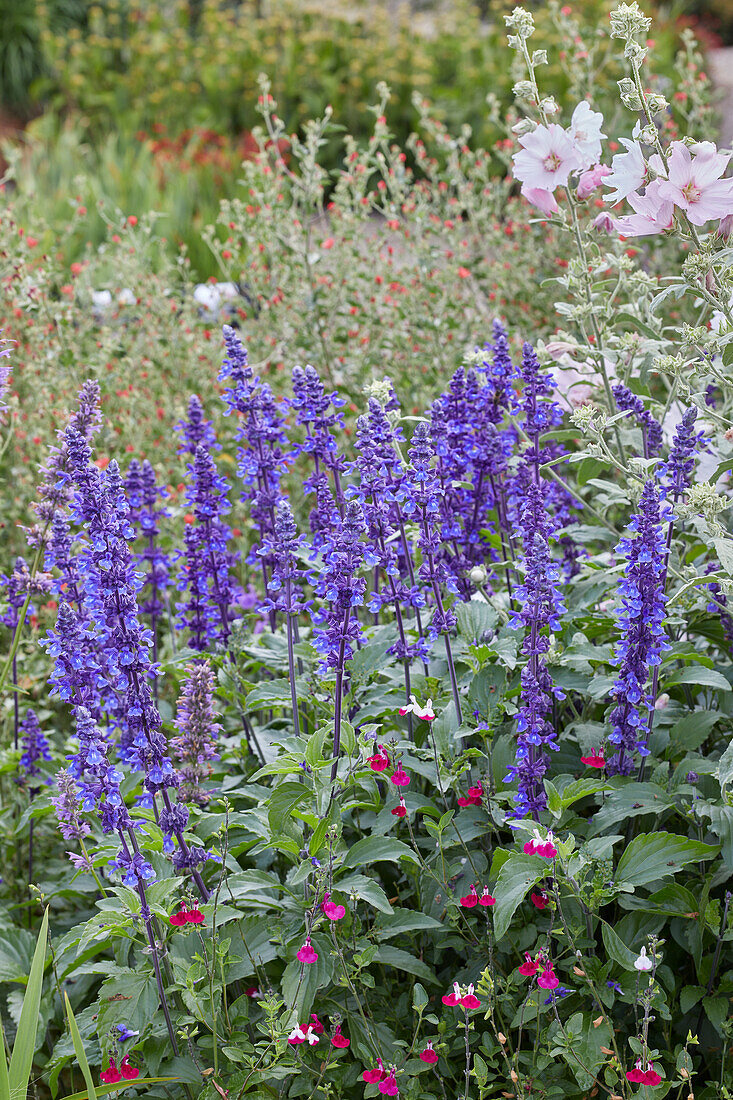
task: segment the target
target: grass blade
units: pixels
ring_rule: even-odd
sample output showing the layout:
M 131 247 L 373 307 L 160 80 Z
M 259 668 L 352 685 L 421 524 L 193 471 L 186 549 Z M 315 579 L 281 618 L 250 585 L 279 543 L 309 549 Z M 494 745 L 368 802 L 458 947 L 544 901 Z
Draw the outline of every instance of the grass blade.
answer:
M 5 1045 L 4 1034 L 1 1020 L 0 1022 L 0 1100 L 11 1100 L 7 1063 L 5 1053 Z
M 73 1044 L 79 1066 L 82 1072 L 87 1087 L 89 1100 L 98 1100 L 97 1094 L 81 1036 L 71 1006 L 68 995 L 64 993 L 66 1013 Z
M 46 908 L 30 971 L 9 1068 L 9 1084 L 11 1096 L 25 1097 L 32 1068 L 43 982 L 47 942 L 49 912 Z
M 139 1078 L 133 1081 L 125 1081 L 110 1085 L 98 1086 L 96 1090 L 96 1097 L 104 1097 L 124 1089 L 137 1086 L 158 1083 L 166 1083 L 179 1081 L 179 1077 L 154 1077 L 152 1078 Z M 64 1098 L 64 1100 L 91 1100 L 91 1094 L 86 1091 L 82 1091 L 73 1094 Z

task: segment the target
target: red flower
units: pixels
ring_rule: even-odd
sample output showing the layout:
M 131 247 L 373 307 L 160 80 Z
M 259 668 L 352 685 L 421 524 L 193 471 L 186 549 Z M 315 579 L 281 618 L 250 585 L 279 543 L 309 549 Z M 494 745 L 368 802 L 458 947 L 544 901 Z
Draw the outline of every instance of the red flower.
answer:
M 636 1063 L 638 1064 L 631 1070 L 626 1073 L 627 1080 L 631 1083 L 644 1083 L 646 1075 L 640 1068 L 640 1063 Z
M 325 1028 L 323 1024 L 319 1019 L 316 1013 L 312 1013 L 310 1016 L 310 1027 L 315 1034 L 322 1034 L 325 1032 Z
M 459 806 L 477 805 L 481 805 L 483 790 L 481 782 L 479 782 L 475 787 L 469 787 L 466 797 L 459 797 L 457 801 Z
M 473 994 L 473 985 L 469 985 L 467 994 L 462 997 L 460 1002 L 462 1006 L 469 1010 L 479 1008 L 481 1004 L 480 1000 Z
M 336 921 L 344 918 L 346 913 L 345 907 L 334 903 L 329 900 L 330 894 L 326 891 L 321 907 L 324 914 L 329 920 Z
M 451 993 L 442 997 L 442 1002 L 448 1006 L 455 1006 L 460 1002 L 461 996 L 459 984 L 456 981 L 453 985 L 453 993 Z
M 458 274 L 460 278 L 464 279 L 470 277 L 470 271 L 462 266 L 458 268 Z
M 553 842 L 555 838 L 550 830 L 544 840 L 535 828 L 533 837 L 524 844 L 523 850 L 525 854 L 536 854 L 546 858 L 551 859 L 558 855 L 558 851 Z
M 187 911 L 185 907 L 179 912 L 174 914 L 169 917 L 169 922 L 173 925 L 177 927 L 181 926 L 187 923 Z
M 543 969 L 538 979 L 538 986 L 544 989 L 551 990 L 557 988 L 559 984 L 559 980 L 555 974 L 552 965 L 550 964 L 544 969 Z
M 590 755 L 585 757 L 581 757 L 582 763 L 591 768 L 602 769 L 606 766 L 606 762 L 602 753 L 597 753 L 596 749 L 591 749 Z
M 431 1041 L 428 1041 L 425 1049 L 420 1053 L 419 1058 L 424 1062 L 430 1064 L 438 1063 L 439 1057 L 433 1048 Z
M 325 250 L 329 250 L 333 247 L 335 242 L 334 238 L 330 237 L 322 242 L 322 248 Z
M 341 1025 L 336 1025 L 331 1041 L 333 1046 L 342 1049 L 350 1046 L 350 1040 L 341 1033 Z
M 385 771 L 390 765 L 390 757 L 383 751 L 383 747 L 378 745 L 379 751 L 367 760 L 372 770 L 379 772 Z
M 186 919 L 188 923 L 197 924 L 203 923 L 205 919 L 204 915 L 198 908 L 194 908 L 186 913 Z
M 470 889 L 470 894 L 460 899 L 461 906 L 468 908 L 471 908 L 476 906 L 478 902 L 478 897 L 475 884 L 471 884 Z
M 403 769 L 401 763 L 399 763 L 396 770 L 390 778 L 392 783 L 398 786 L 407 786 L 410 782 L 410 778 Z
M 393 1068 L 387 1076 L 379 1083 L 378 1087 L 379 1093 L 390 1096 L 399 1096 L 399 1089 L 396 1080 L 395 1068 Z
M 105 1084 L 115 1084 L 123 1079 L 122 1075 L 118 1069 L 114 1060 L 110 1060 L 108 1070 L 100 1072 L 100 1080 Z
M 645 1073 L 643 1083 L 646 1085 L 654 1087 L 660 1083 L 662 1079 L 660 1075 L 652 1068 Z
M 318 956 L 314 948 L 312 947 L 310 937 L 308 936 L 305 942 L 297 952 L 297 956 L 298 960 L 305 964 L 312 964 L 316 962 L 318 958 Z
M 531 901 L 538 909 L 542 910 L 546 908 L 549 903 L 549 898 L 546 892 L 543 890 L 538 894 L 533 892 L 531 895 Z
M 376 1083 L 388 1077 L 387 1073 L 384 1069 L 381 1057 L 378 1060 L 378 1066 L 370 1070 L 364 1071 L 362 1075 L 363 1079 L 366 1083 Z
M 525 952 L 525 962 L 518 967 L 518 972 L 524 976 L 531 976 L 535 974 L 539 968 L 538 962 L 532 959 L 529 952 Z
M 120 1068 L 121 1073 L 123 1078 L 127 1080 L 134 1080 L 139 1076 L 140 1070 L 130 1065 L 128 1060 L 128 1056 L 125 1056 L 122 1061 Z
M 406 804 L 402 795 L 400 795 L 400 802 L 398 806 L 391 810 L 391 814 L 400 818 L 406 816 L 407 812 Z
M 490 895 L 489 892 L 488 887 L 484 886 L 482 894 L 478 900 L 478 904 L 485 907 L 492 906 L 496 903 L 496 898 Z

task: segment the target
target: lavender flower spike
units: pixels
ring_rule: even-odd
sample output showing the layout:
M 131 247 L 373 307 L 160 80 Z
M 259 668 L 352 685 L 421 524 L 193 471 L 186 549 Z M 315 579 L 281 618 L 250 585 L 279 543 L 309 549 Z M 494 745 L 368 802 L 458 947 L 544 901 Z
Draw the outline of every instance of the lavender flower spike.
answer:
M 180 736 L 171 741 L 171 747 L 180 765 L 181 782 L 178 792 L 179 801 L 205 806 L 210 797 L 200 784 L 211 775 L 211 761 L 219 758 L 215 748 L 217 736 L 222 726 L 217 722 L 213 703 L 214 673 L 208 661 L 187 666 L 184 687 L 178 702 L 178 713 L 175 724 Z
M 666 601 L 664 586 L 667 547 L 663 525 L 670 520 L 669 509 L 660 499 L 659 490 L 651 480 L 645 484 L 639 506 L 616 550 L 628 559 L 620 589 L 623 604 L 617 616 L 622 633 L 616 649 L 615 660 L 619 670 L 614 686 L 615 705 L 609 718 L 612 728 L 607 740 L 614 748 L 614 755 L 608 760 L 608 773 L 626 775 L 634 770 L 634 752 L 644 757 L 650 753 L 643 737 L 643 726 L 653 699 L 645 689 L 651 667 L 660 665 L 662 652 L 670 647 L 663 627 Z

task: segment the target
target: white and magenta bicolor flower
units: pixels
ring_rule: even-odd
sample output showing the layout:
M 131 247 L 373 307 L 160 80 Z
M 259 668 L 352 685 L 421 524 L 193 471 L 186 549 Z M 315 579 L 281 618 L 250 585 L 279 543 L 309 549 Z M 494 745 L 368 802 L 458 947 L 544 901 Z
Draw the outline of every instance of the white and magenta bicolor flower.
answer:
M 556 857 L 558 853 L 557 849 L 553 843 L 554 837 L 552 832 L 548 830 L 547 837 L 543 839 L 536 828 L 531 839 L 525 842 L 523 849 L 525 854 L 539 855 L 548 859 L 552 859 Z
M 432 704 L 432 699 L 428 699 L 424 707 L 417 703 L 415 695 L 409 695 L 410 702 L 403 707 L 399 708 L 399 714 L 402 716 L 411 713 L 422 720 L 430 722 L 434 720 L 436 716 Z

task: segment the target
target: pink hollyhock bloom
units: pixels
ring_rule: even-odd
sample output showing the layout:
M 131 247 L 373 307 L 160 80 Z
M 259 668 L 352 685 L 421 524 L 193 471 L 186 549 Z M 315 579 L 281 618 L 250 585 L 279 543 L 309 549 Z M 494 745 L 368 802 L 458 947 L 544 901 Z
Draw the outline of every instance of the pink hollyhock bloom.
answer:
M 518 972 L 524 976 L 532 976 L 539 970 L 539 963 L 535 960 L 533 960 L 529 952 L 525 952 L 525 962 L 518 967 Z
M 379 745 L 379 751 L 367 760 L 372 770 L 379 772 L 382 772 L 390 766 L 390 759 L 386 752 L 383 750 L 383 746 Z
M 391 814 L 401 818 L 407 815 L 407 810 L 406 805 L 402 795 L 400 795 L 400 800 L 399 805 L 391 810 Z
M 316 1013 L 312 1013 L 310 1016 L 310 1022 L 309 1026 L 315 1034 L 321 1035 L 325 1032 L 325 1028 L 323 1024 L 319 1019 Z
M 541 188 L 531 187 L 526 184 L 522 184 L 521 189 L 521 193 L 524 198 L 539 209 L 543 213 L 549 216 L 558 211 L 558 204 L 552 192 Z
M 530 897 L 532 902 L 538 909 L 543 910 L 546 908 L 549 903 L 549 898 L 546 892 L 543 890 L 538 894 L 533 892 Z
M 330 901 L 330 895 L 327 891 L 324 896 L 321 908 L 324 914 L 329 920 L 336 921 L 344 918 L 346 913 L 344 905 L 338 905 Z
M 633 192 L 627 196 L 628 202 L 637 213 L 614 219 L 614 228 L 621 236 L 630 237 L 655 235 L 669 229 L 673 222 L 673 214 L 674 206 L 672 201 L 663 197 L 660 190 L 664 181 L 654 180 L 647 187 L 643 195 Z
M 449 1006 L 455 1006 L 460 1002 L 461 998 L 460 987 L 457 981 L 453 983 L 453 993 L 442 996 L 442 1003 Z
M 532 131 L 519 138 L 521 150 L 513 155 L 514 177 L 525 185 L 529 189 L 535 189 L 550 193 L 558 186 L 565 186 L 572 171 L 581 170 L 584 166 L 582 158 L 571 136 L 558 124 L 552 123 L 547 126 L 539 125 Z
M 601 184 L 604 178 L 610 174 L 611 170 L 608 166 L 602 164 L 598 164 L 582 173 L 578 182 L 577 192 L 577 197 L 582 200 L 587 199 Z
M 470 1010 L 480 1007 L 481 1003 L 478 998 L 474 994 L 474 985 L 470 984 L 467 989 L 467 993 L 461 997 L 460 1001 L 461 1005 Z
M 490 895 L 489 892 L 488 887 L 484 886 L 482 894 L 478 900 L 478 905 L 486 907 L 493 906 L 496 902 L 496 898 Z
M 440 1058 L 433 1048 L 432 1041 L 427 1041 L 427 1044 L 425 1048 L 419 1055 L 420 1060 L 429 1064 L 436 1064 Z
M 318 956 L 311 944 L 310 936 L 308 936 L 305 942 L 297 953 L 297 959 L 306 964 L 311 964 L 317 962 Z
M 603 124 L 603 115 L 599 112 L 594 112 L 587 101 L 583 100 L 574 109 L 569 130 L 569 134 L 576 151 L 582 162 L 581 167 L 587 168 L 597 162 L 601 156 L 601 139 L 607 136 L 600 131 Z
M 139 1069 L 130 1065 L 129 1062 L 128 1056 L 125 1056 L 120 1066 L 120 1071 L 124 1080 L 134 1080 L 141 1074 Z
M 123 1079 L 121 1072 L 118 1069 L 114 1060 L 110 1060 L 109 1066 L 107 1070 L 100 1072 L 100 1080 L 105 1084 L 115 1084 Z
M 399 714 L 403 716 L 410 713 L 425 721 L 433 721 L 436 716 L 433 709 L 432 699 L 428 699 L 424 707 L 417 703 L 415 695 L 409 695 L 410 702 L 403 707 L 399 708 Z
M 628 152 L 617 154 L 612 158 L 610 174 L 605 178 L 605 186 L 615 189 L 606 196 L 607 203 L 613 205 L 625 198 L 630 194 L 639 190 L 647 178 L 647 167 L 641 147 L 638 141 L 621 138 L 620 142 Z M 634 129 L 633 134 L 634 138 L 638 137 L 641 125 L 637 124 Z
M 336 1025 L 331 1041 L 333 1046 L 342 1049 L 350 1046 L 350 1040 L 341 1033 L 341 1025 Z
M 378 1089 L 381 1094 L 392 1096 L 399 1096 L 399 1090 L 396 1079 L 396 1073 L 394 1067 L 392 1069 L 386 1078 L 378 1084 Z
M 551 964 L 541 971 L 541 973 L 538 979 L 538 986 L 544 989 L 551 990 L 557 988 L 559 984 L 559 980 L 555 974 Z
M 385 1079 L 388 1075 L 384 1068 L 381 1058 L 378 1058 L 378 1066 L 370 1070 L 364 1071 L 362 1075 L 363 1079 L 366 1083 L 375 1083 Z
M 718 153 L 716 146 L 708 141 L 696 143 L 689 148 L 682 142 L 676 141 L 671 143 L 668 161 L 668 179 L 660 182 L 659 192 L 662 197 L 684 210 L 692 223 L 699 226 L 712 219 L 720 219 L 733 213 L 733 178 L 722 179 L 732 154 Z
M 722 218 L 715 235 L 724 240 L 728 240 L 733 230 L 733 213 L 731 213 Z
M 460 902 L 461 906 L 467 908 L 471 908 L 476 906 L 478 902 L 478 897 L 475 884 L 471 884 L 469 896 L 461 897 Z
M 407 786 L 410 782 L 410 778 L 404 770 L 403 770 L 401 762 L 397 766 L 396 770 L 390 778 L 392 783 L 398 786 Z
M 597 753 L 596 749 L 591 749 L 591 752 L 589 756 L 581 757 L 581 762 L 590 768 L 603 769 L 606 764 L 605 758 L 602 753 Z
M 466 797 L 459 797 L 457 800 L 459 806 L 477 805 L 481 805 L 483 790 L 481 782 L 479 782 L 475 787 L 469 787 Z

